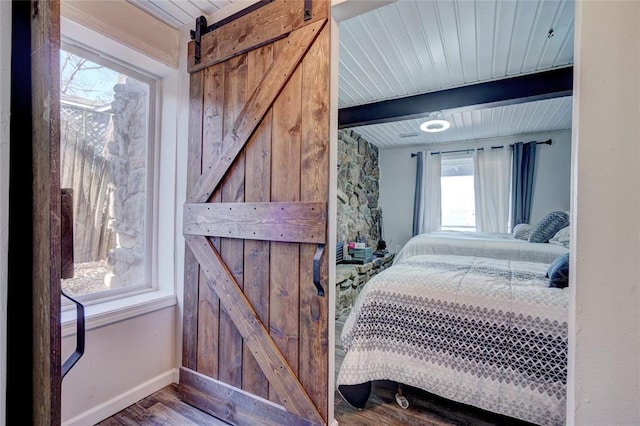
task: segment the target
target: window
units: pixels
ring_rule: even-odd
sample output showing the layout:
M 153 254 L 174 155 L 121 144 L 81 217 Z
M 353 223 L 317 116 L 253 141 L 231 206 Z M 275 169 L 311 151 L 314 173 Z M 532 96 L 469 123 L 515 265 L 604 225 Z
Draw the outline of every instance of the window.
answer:
M 474 181 L 474 169 L 473 158 L 469 155 L 441 156 L 441 229 L 445 230 L 472 231 L 476 231 L 475 206 Z
M 125 170 L 124 165 L 134 166 L 121 173 L 120 179 L 136 179 L 130 185 L 144 185 L 144 194 L 137 194 L 118 204 L 117 194 L 111 194 L 112 203 L 97 203 L 90 221 L 81 226 L 99 226 L 107 216 L 107 230 L 113 229 L 113 238 L 94 239 L 94 244 L 101 244 L 101 257 L 78 263 L 75 275 L 77 280 L 83 273 L 86 280 L 102 287 L 73 297 L 85 305 L 86 330 L 176 305 L 177 272 L 181 268 L 184 257 L 182 234 L 177 217 L 176 199 L 184 199 L 184 194 L 177 192 L 186 185 L 178 180 L 176 169 L 181 153 L 177 143 L 178 137 L 187 138 L 187 125 L 182 116 L 188 116 L 188 109 L 179 105 L 188 105 L 188 81 L 183 78 L 180 70 L 119 41 L 117 32 L 112 38 L 61 15 L 62 55 L 71 54 L 75 56 L 71 61 L 80 61 L 87 70 L 76 72 L 75 84 L 82 84 L 89 95 L 83 96 L 79 87 L 66 89 L 63 110 L 71 106 L 85 110 L 84 114 L 79 114 L 86 122 L 84 128 L 75 123 L 76 136 L 90 139 L 90 131 L 107 133 L 106 140 L 115 139 L 126 145 L 132 136 L 145 143 L 134 144 L 137 150 L 129 155 L 137 161 L 133 165 L 130 158 L 120 158 L 119 170 Z M 75 333 L 76 306 L 62 297 L 62 335 L 67 336 Z M 124 250 L 109 259 L 109 250 L 119 248 L 129 249 L 126 254 L 136 255 L 135 267 L 120 274 L 117 261 Z M 123 114 L 144 103 L 147 109 L 135 108 L 138 119 L 128 122 L 126 128 L 118 127 L 119 113 Z M 136 220 L 121 222 L 137 224 L 129 228 L 118 228 L 116 215 L 128 211 Z M 78 204 L 82 196 L 96 201 L 100 194 L 75 192 L 73 197 Z M 84 72 L 102 73 L 93 86 L 90 79 L 80 76 Z M 67 64 L 67 70 L 60 77 L 68 79 L 79 64 Z M 134 87 L 122 88 L 122 84 L 136 85 L 139 97 L 125 94 Z M 93 262 L 104 262 L 103 270 L 90 269 Z M 76 217 L 75 234 L 85 233 L 80 226 Z M 97 159 L 92 163 L 87 163 L 86 167 L 99 167 L 101 161 Z M 111 273 L 108 268 L 108 262 L 115 262 L 116 267 Z M 62 282 L 63 288 L 70 289 L 71 282 Z M 96 147 L 109 147 L 108 142 L 103 142 Z M 118 186 L 114 183 L 112 187 L 113 193 Z M 104 98 L 106 91 L 111 98 Z M 65 58 L 61 56 L 61 68 Z M 85 144 L 87 150 L 94 149 Z M 117 211 L 119 205 L 125 209 Z M 67 181 L 63 187 L 70 187 Z
M 63 47 L 60 53 L 61 159 L 61 187 L 73 189 L 74 243 L 74 278 L 63 280 L 62 288 L 69 296 L 87 299 L 151 288 L 150 272 L 151 268 L 150 256 L 152 216 L 149 207 L 153 198 L 152 186 L 153 125 L 154 80 L 124 67 L 77 48 Z

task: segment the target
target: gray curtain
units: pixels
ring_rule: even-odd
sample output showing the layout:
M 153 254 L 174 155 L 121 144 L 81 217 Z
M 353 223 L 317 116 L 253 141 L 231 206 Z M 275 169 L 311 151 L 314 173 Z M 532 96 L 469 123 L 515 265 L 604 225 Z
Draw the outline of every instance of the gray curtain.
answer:
M 420 208 L 423 191 L 422 184 L 423 179 L 424 159 L 423 154 L 425 154 L 421 151 L 416 153 L 417 159 L 416 176 L 414 197 L 413 220 L 412 235 L 415 236 L 420 233 L 419 229 L 420 225 L 420 217 L 421 213 Z
M 531 142 L 527 143 L 520 142 L 513 144 L 512 169 L 512 206 L 511 227 L 521 223 L 530 223 L 530 215 L 533 191 L 536 150 L 537 142 Z

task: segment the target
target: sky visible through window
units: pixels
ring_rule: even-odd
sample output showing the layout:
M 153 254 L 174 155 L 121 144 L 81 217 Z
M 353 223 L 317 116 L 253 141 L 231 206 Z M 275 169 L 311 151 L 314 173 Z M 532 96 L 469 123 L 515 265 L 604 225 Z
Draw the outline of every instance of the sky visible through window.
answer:
M 124 76 L 116 71 L 95 63 L 66 51 L 61 50 L 60 54 L 61 94 L 79 98 L 89 101 L 90 104 L 106 104 L 113 101 L 113 88 Z
M 441 193 L 442 227 L 443 230 L 451 230 L 474 231 L 476 226 L 475 219 L 474 176 L 443 176 L 441 179 Z

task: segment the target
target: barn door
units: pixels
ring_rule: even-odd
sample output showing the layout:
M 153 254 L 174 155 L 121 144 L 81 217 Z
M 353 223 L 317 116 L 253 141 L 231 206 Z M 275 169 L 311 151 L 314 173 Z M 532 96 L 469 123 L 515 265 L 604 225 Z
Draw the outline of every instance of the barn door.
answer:
M 60 1 L 39 2 L 34 0 L 13 2 L 9 7 L 11 14 L 11 64 L 1 64 L 11 68 L 10 160 L 9 183 L 9 231 L 7 308 L 7 358 L 2 361 L 7 363 L 6 417 L 0 419 L 0 424 L 60 425 L 61 419 L 61 386 L 60 285 L 61 269 L 60 242 L 61 222 L 59 160 L 59 61 L 60 26 Z
M 327 424 L 328 407 L 328 333 L 327 260 L 323 250 L 327 237 L 327 217 L 329 157 L 329 44 L 328 1 L 278 0 L 260 2 L 224 22 L 207 28 L 203 17 L 198 20 L 189 45 L 190 105 L 189 167 L 183 231 L 186 242 L 183 347 L 180 387 L 182 399 L 232 424 Z

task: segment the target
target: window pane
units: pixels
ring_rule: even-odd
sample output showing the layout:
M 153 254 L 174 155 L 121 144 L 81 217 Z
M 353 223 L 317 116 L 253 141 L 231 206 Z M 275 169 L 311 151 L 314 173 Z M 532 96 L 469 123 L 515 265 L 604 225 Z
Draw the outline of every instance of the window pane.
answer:
M 62 288 L 68 295 L 77 296 L 121 288 L 147 285 L 147 236 L 149 105 L 149 83 L 137 80 L 126 73 L 88 60 L 74 53 L 61 51 L 60 63 L 61 67 L 61 187 L 73 189 L 74 239 L 74 278 L 62 281 Z
M 476 231 L 475 212 L 474 178 L 473 173 L 473 161 L 471 157 L 463 158 L 442 159 L 441 196 L 442 222 L 440 227 L 444 230 Z

